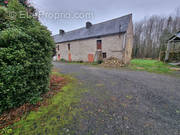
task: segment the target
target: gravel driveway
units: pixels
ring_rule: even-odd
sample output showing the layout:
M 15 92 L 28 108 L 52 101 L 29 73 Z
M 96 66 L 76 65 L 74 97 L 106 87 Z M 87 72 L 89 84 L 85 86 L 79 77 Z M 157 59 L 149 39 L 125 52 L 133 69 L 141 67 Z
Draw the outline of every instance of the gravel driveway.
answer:
M 74 134 L 81 135 L 180 135 L 180 78 L 173 77 L 144 72 L 123 70 L 117 69 L 108 69 L 77 64 L 53 63 L 55 67 L 60 69 L 61 73 L 66 74 L 70 74 L 77 78 L 84 88 L 88 90 L 82 97 L 81 102 L 79 106 L 82 110 L 82 117 L 74 118 L 76 122 L 70 126 L 69 125 L 70 130 L 74 130 Z

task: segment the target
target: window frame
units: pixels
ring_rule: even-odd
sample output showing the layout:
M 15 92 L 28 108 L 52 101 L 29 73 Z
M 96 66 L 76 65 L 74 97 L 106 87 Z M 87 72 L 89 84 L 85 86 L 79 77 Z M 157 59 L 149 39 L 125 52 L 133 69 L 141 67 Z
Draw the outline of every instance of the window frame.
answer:
M 106 59 L 107 58 L 107 54 L 108 53 L 104 52 L 101 54 L 103 55 L 103 59 Z M 105 57 L 104 58 L 104 56 L 105 56 Z
M 71 49 L 71 46 L 69 42 L 68 47 L 68 51 L 72 50 Z
M 97 46 L 97 50 L 101 50 L 102 48 L 102 40 L 97 40 L 96 42 Z

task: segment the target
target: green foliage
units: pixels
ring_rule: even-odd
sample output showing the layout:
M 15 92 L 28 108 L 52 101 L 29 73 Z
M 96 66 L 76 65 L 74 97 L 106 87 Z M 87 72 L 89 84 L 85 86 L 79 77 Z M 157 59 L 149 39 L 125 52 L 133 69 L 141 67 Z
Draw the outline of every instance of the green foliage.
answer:
M 155 60 L 149 60 L 137 59 L 133 59 L 131 62 L 131 64 L 129 66 L 130 69 L 141 70 L 150 72 L 159 73 L 164 73 L 162 74 L 166 73 L 168 74 L 172 72 L 172 70 L 170 68 L 171 66 L 162 62 Z
M 73 118 L 78 115 L 80 118 L 80 109 L 75 107 L 78 102 L 80 101 L 80 97 L 83 92 L 86 90 L 79 88 L 78 84 L 74 78 L 68 76 L 64 76 L 67 80 L 71 81 L 67 85 L 63 87 L 61 92 L 60 92 L 51 99 L 49 101 L 50 105 L 43 107 L 43 106 L 36 112 L 30 112 L 30 114 L 20 121 L 11 126 L 13 130 L 13 135 L 18 135 L 23 134 L 21 135 L 29 134 L 33 134 L 31 135 L 38 134 L 42 134 L 55 135 L 59 133 L 63 134 L 67 134 L 67 130 L 71 127 L 68 126 L 73 123 Z M 73 131 L 68 131 L 68 134 L 73 134 Z M 59 74 L 55 72 L 52 74 L 58 75 L 60 75 Z M 77 122 L 76 121 L 76 125 L 79 126 Z
M 68 62 L 64 59 L 60 59 L 61 62 Z
M 19 0 L 19 1 L 23 6 L 27 7 L 27 0 Z
M 103 60 L 98 60 L 97 62 L 98 64 L 102 64 L 103 62 Z
M 6 23 L 4 22 L 6 22 L 8 17 L 7 16 L 8 13 L 6 8 L 4 7 L 0 7 L 0 31 L 6 28 Z
M 23 104 L 29 102 L 34 103 L 38 101 L 41 94 L 48 91 L 49 81 L 49 76 L 51 68 L 52 51 L 54 47 L 54 43 L 51 37 L 51 33 L 47 30 L 47 28 L 43 26 L 38 22 L 30 16 L 22 18 L 18 15 L 19 10 L 20 11 L 26 12 L 25 8 L 16 0 L 12 0 L 8 5 L 8 9 L 0 8 L 0 15 L 2 18 L 0 19 L 3 23 L 3 25 L 0 24 L 0 85 L 0 113 L 6 110 Z M 2 13 L 8 13 L 13 11 L 17 13 L 17 17 L 13 19 L 3 15 Z
M 30 15 L 34 15 L 36 11 L 34 7 L 27 1 L 29 0 L 18 0 L 18 2 L 24 6 Z M 9 6 L 9 2 L 12 0 L 0 0 L 0 7 L 5 7 Z
M 12 134 L 13 130 L 9 127 L 7 127 L 3 129 L 0 131 L 0 134 L 4 135 L 8 135 Z

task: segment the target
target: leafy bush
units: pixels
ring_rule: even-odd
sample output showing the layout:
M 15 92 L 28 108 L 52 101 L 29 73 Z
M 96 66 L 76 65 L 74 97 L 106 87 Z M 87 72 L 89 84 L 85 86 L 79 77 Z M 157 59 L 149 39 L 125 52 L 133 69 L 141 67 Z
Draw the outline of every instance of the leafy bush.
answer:
M 26 12 L 25 8 L 16 0 L 11 0 L 9 4 L 7 9 L 3 8 L 0 8 L 0 18 L 1 16 L 0 23 L 1 21 L 0 28 L 0 113 L 8 109 L 16 107 L 28 102 L 33 103 L 39 99 L 40 95 L 48 91 L 49 83 L 49 77 L 51 69 L 52 51 L 54 47 L 54 43 L 51 37 L 51 33 L 47 29 L 47 28 L 43 26 L 31 16 L 21 18 L 18 14 L 21 10 L 22 11 Z M 11 18 L 7 17 L 8 12 L 15 11 L 17 14 L 16 18 Z M 1 13 L 7 13 L 5 15 Z
M 11 128 L 7 127 L 1 130 L 3 131 L 0 131 L 0 134 L 4 135 L 8 135 L 12 134 L 13 130 Z
M 102 64 L 103 62 L 103 60 L 98 60 L 97 62 L 98 64 Z
M 62 62 L 68 62 L 66 60 L 62 58 L 62 59 L 59 60 Z

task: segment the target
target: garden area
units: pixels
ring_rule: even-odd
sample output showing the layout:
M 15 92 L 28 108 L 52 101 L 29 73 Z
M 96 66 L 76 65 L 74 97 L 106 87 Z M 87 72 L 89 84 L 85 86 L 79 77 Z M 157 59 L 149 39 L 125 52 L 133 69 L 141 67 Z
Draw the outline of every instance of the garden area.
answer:
M 151 72 L 155 73 L 166 74 L 171 74 L 176 71 L 180 71 L 180 68 L 177 66 L 170 65 L 166 63 L 156 60 L 150 59 L 133 59 L 128 67 L 129 69 L 143 71 Z
M 125 134 L 124 129 L 127 129 L 127 134 L 137 133 L 136 129 L 142 130 L 142 134 L 154 128 L 150 133 L 155 133 L 164 132 L 165 127 L 157 127 L 166 121 L 169 128 L 176 132 L 177 123 L 176 121 L 179 116 L 180 111 L 179 106 L 175 104 L 179 102 L 179 98 L 169 99 L 178 93 L 179 85 L 179 80 L 173 77 L 167 79 L 162 75 L 158 75 L 155 80 L 153 74 L 147 73 L 143 73 L 140 75 L 138 71 L 145 71 L 154 73 L 171 75 L 179 71 L 179 67 L 170 65 L 153 59 L 133 59 L 128 66 L 124 67 L 121 62 L 117 59 L 112 58 L 106 61 L 107 65 L 114 63 L 119 66 L 118 70 L 109 69 L 104 68 L 103 61 L 90 63 L 76 62 L 68 62 L 63 59 L 59 62 L 52 63 L 52 59 L 55 48 L 55 44 L 52 38 L 51 33 L 47 28 L 40 23 L 37 17 L 34 17 L 35 11 L 34 7 L 26 0 L 0 0 L 0 135 L 34 135 L 79 134 L 90 134 L 103 133 L 104 135 L 111 134 Z M 158 122 L 158 118 L 153 121 L 146 115 L 151 111 L 151 107 L 159 112 L 158 117 L 161 116 L 162 121 Z M 157 113 L 153 111 L 152 116 L 156 119 Z M 172 84 L 171 89 L 175 91 L 174 93 L 168 89 L 170 87 L 169 82 Z M 165 89 L 168 95 L 161 95 Z M 145 121 L 139 121 L 144 114 Z M 145 103 L 142 107 L 146 106 L 146 109 L 138 107 Z M 154 86 L 159 87 L 159 94 Z M 22 17 L 20 13 L 24 12 L 26 15 Z M 132 130 L 129 130 L 131 125 L 133 125 Z M 133 93 L 135 89 L 138 93 Z M 12 14 L 13 12 L 14 16 L 8 16 Z M 151 105 L 149 108 L 145 105 Z M 137 116 L 133 117 L 135 113 Z M 135 127 L 139 124 L 139 127 Z
M 81 93 L 85 92 L 84 91 L 83 89 L 77 88 L 78 84 L 76 80 L 70 76 L 60 74 L 57 70 L 53 70 L 51 74 L 50 81 L 50 90 L 46 93 L 42 95 L 41 96 L 41 100 L 34 104 L 30 104 L 28 103 L 23 105 L 19 107 L 6 112 L 0 116 L 0 121 L 1 119 L 0 126 L 0 134 L 3 135 L 17 135 L 24 134 L 22 135 L 31 134 L 38 134 L 40 133 L 49 134 L 60 133 L 58 132 L 64 133 L 73 132 L 68 130 L 69 127 L 65 127 L 71 123 L 74 117 L 80 114 L 80 109 L 78 109 L 74 107 L 80 100 Z

